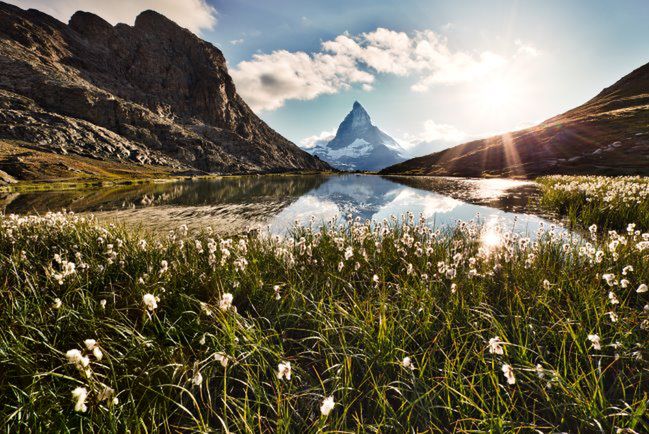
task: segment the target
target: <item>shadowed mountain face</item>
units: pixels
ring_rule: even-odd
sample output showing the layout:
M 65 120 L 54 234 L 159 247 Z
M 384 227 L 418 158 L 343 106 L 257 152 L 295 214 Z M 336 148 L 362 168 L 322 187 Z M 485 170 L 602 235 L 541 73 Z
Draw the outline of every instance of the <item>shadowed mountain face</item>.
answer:
M 34 151 L 79 156 L 127 164 L 164 166 L 176 171 L 222 173 L 328 169 L 328 165 L 298 148 L 273 130 L 255 115 L 237 93 L 221 51 L 158 13 L 151 11 L 141 12 L 132 27 L 121 23 L 114 27 L 96 15 L 80 12 L 75 13 L 67 25 L 37 10 L 25 10 L 0 2 L 0 140 L 9 140 Z M 12 175 L 12 162 L 3 161 L 0 169 Z
M 311 153 L 326 161 L 336 168 L 343 170 L 360 170 L 375 171 L 404 160 L 402 156 L 403 150 L 396 141 L 373 124 L 369 115 L 359 102 L 355 102 L 352 109 L 339 126 L 335 137 L 326 144 L 314 148 Z
M 581 106 L 557 116 L 531 128 L 464 144 L 436 153 L 406 161 L 383 170 L 385 174 L 530 177 L 551 174 L 649 175 L 649 63 L 623 78 Z

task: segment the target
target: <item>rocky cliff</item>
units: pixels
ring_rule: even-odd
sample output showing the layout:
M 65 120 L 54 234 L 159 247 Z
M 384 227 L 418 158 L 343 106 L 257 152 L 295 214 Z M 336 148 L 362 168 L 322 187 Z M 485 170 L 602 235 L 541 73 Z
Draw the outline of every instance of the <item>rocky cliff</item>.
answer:
M 146 10 L 138 16 L 133 27 L 123 24 L 113 26 L 94 14 L 77 12 L 67 25 L 39 11 L 22 9 L 0 2 L 0 139 L 32 151 L 69 155 L 130 165 L 161 166 L 177 172 L 200 173 L 232 173 L 328 169 L 327 164 L 303 151 L 273 130 L 253 113 L 237 93 L 220 50 L 156 12 Z M 0 169 L 8 173 L 19 172 L 10 161 L 0 161 Z
M 382 174 L 533 177 L 550 174 L 649 175 L 649 64 L 645 64 L 618 81 L 581 106 L 554 117 L 532 128 L 467 143 L 425 156 L 412 159 L 384 169 Z

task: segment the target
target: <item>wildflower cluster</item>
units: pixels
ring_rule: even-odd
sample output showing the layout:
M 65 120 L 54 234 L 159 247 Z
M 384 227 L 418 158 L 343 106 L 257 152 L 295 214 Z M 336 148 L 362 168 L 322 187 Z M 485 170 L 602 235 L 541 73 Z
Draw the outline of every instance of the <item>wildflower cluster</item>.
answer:
M 607 229 L 623 229 L 630 223 L 637 225 L 638 229 L 649 230 L 649 178 L 637 176 L 615 177 L 593 176 L 552 176 L 541 178 L 537 180 L 543 187 L 543 194 L 541 205 L 551 210 L 567 216 L 576 225 L 588 226 L 594 224 Z
M 374 223 L 348 217 L 347 222 L 296 228 L 285 236 L 251 235 L 220 239 L 209 230 L 193 233 L 183 226 L 167 234 L 153 236 L 68 213 L 0 217 L 0 393 L 4 398 L 0 413 L 10 431 L 126 431 L 141 426 L 154 431 L 310 432 L 317 431 L 445 431 L 452 425 L 456 431 L 646 431 L 649 313 L 649 234 L 636 227 L 574 235 L 557 227 L 544 227 L 534 234 L 521 234 L 473 220 L 446 229 L 436 228 L 423 218 L 409 214 Z

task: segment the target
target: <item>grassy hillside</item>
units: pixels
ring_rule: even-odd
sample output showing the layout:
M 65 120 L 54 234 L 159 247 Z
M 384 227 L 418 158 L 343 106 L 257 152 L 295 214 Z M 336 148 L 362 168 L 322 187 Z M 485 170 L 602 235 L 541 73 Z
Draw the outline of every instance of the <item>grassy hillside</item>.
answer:
M 649 175 L 649 63 L 626 76 L 583 105 L 530 128 L 459 145 L 440 152 L 412 159 L 385 169 L 380 173 L 387 174 L 481 176 L 533 177 L 552 174 L 629 175 Z
M 124 162 L 120 163 L 112 161 L 87 158 L 71 154 L 63 155 L 47 152 L 23 142 L 4 140 L 0 140 L 0 181 L 0 185 L 13 183 L 17 180 L 24 180 L 33 185 L 42 184 L 45 188 L 47 184 L 56 183 L 60 184 L 71 183 L 90 183 L 100 181 L 115 181 L 133 179 L 147 179 L 171 177 L 173 173 L 172 169 L 159 166 L 138 165 Z

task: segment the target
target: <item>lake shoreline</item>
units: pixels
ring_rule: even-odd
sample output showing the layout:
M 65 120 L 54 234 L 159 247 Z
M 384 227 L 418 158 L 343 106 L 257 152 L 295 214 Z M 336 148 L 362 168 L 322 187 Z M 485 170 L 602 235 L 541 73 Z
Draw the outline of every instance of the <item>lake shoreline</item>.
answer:
M 320 222 L 350 214 L 366 219 L 379 220 L 410 211 L 431 217 L 436 214 L 438 224 L 451 225 L 455 218 L 470 219 L 481 213 L 485 217 L 495 214 L 511 219 L 515 213 L 524 221 L 532 219 L 525 214 L 542 214 L 532 207 L 532 197 L 538 196 L 538 188 L 534 183 L 503 179 L 413 178 L 401 178 L 389 179 L 378 175 L 360 174 L 326 174 L 310 175 L 294 174 L 227 176 L 194 178 L 74 189 L 30 191 L 0 195 L 0 208 L 7 213 L 24 213 L 68 210 L 83 214 L 92 213 L 101 218 L 108 217 L 117 221 L 141 222 L 154 230 L 156 226 L 166 229 L 185 223 L 191 226 L 204 224 L 232 228 L 262 227 L 269 224 L 278 232 L 298 220 L 306 224 L 312 215 Z
M 329 175 L 337 174 L 339 172 L 329 171 L 289 171 L 283 172 L 279 172 L 275 172 L 228 174 L 184 175 L 164 177 L 140 178 L 96 179 L 63 181 L 49 180 L 37 181 L 25 180 L 5 185 L 0 185 L 0 193 L 19 193 L 24 192 L 66 190 L 88 189 L 128 185 L 150 184 L 175 182 L 198 179 L 212 179 L 229 178 L 251 176 L 249 177 L 268 176 L 299 176 L 316 174 Z

